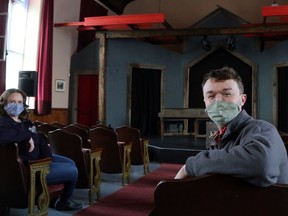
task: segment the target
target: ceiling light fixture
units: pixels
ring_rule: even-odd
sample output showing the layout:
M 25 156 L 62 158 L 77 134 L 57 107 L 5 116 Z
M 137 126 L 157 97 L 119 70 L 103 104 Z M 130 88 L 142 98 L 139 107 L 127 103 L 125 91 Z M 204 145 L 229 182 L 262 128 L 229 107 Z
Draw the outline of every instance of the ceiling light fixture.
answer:
M 236 44 L 235 39 L 233 35 L 229 35 L 231 36 L 228 36 L 227 43 L 227 49 L 232 52 L 235 50 L 236 46 Z
M 209 40 L 208 39 L 207 35 L 205 35 L 204 37 L 203 35 L 202 44 L 202 48 L 207 51 L 210 51 L 211 49 L 211 45 Z

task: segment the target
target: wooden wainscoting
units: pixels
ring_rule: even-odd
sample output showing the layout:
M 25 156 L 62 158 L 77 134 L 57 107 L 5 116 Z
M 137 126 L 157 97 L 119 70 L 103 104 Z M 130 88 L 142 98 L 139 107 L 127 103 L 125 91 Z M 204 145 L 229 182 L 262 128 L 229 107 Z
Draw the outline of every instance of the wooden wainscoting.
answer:
M 34 114 L 34 110 L 29 110 L 28 119 L 29 119 L 33 122 L 36 121 L 48 123 L 56 122 L 56 121 L 62 124 L 67 125 L 68 123 L 68 109 L 60 108 L 52 108 L 52 113 L 47 115 L 38 115 Z

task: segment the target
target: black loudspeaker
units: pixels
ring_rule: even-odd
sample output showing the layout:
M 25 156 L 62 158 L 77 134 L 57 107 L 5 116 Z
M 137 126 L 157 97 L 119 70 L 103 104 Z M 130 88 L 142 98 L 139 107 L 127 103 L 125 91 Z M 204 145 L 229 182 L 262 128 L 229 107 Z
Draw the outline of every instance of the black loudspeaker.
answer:
M 28 97 L 34 97 L 37 95 L 37 91 L 38 81 L 37 72 L 35 71 L 19 71 L 18 86 L 18 88 L 22 90 L 26 93 Z

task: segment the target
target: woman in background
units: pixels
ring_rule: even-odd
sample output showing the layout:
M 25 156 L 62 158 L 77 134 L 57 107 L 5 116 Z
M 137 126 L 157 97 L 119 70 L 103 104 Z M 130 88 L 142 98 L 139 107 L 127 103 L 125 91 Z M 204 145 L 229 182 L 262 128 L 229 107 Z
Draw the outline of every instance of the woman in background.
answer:
M 78 179 L 78 170 L 73 160 L 59 155 L 52 154 L 50 148 L 42 136 L 38 133 L 36 128 L 31 121 L 24 117 L 27 115 L 26 107 L 27 109 L 26 100 L 27 96 L 21 89 L 7 89 L 0 97 L 0 145 L 10 145 L 16 143 L 18 143 L 19 155 L 24 164 L 28 165 L 28 161 L 36 160 L 48 157 L 53 158 L 50 167 L 50 171 L 46 179 L 48 185 L 64 184 L 64 189 L 60 196 L 53 204 L 56 210 L 63 211 L 74 211 L 82 208 L 82 204 L 77 203 L 70 199 Z

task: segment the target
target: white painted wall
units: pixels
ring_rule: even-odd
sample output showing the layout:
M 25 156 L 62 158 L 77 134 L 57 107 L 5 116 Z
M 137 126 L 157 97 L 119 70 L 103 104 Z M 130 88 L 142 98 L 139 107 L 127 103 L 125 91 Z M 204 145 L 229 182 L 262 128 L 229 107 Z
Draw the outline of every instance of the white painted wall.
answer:
M 54 27 L 53 42 L 53 64 L 52 87 L 52 108 L 68 108 L 69 88 L 70 64 L 71 56 L 75 53 L 77 48 L 78 32 L 76 27 Z M 54 23 L 73 22 L 79 20 L 80 6 L 81 0 L 54 0 Z M 56 79 L 65 80 L 65 92 L 56 92 L 55 87 Z

